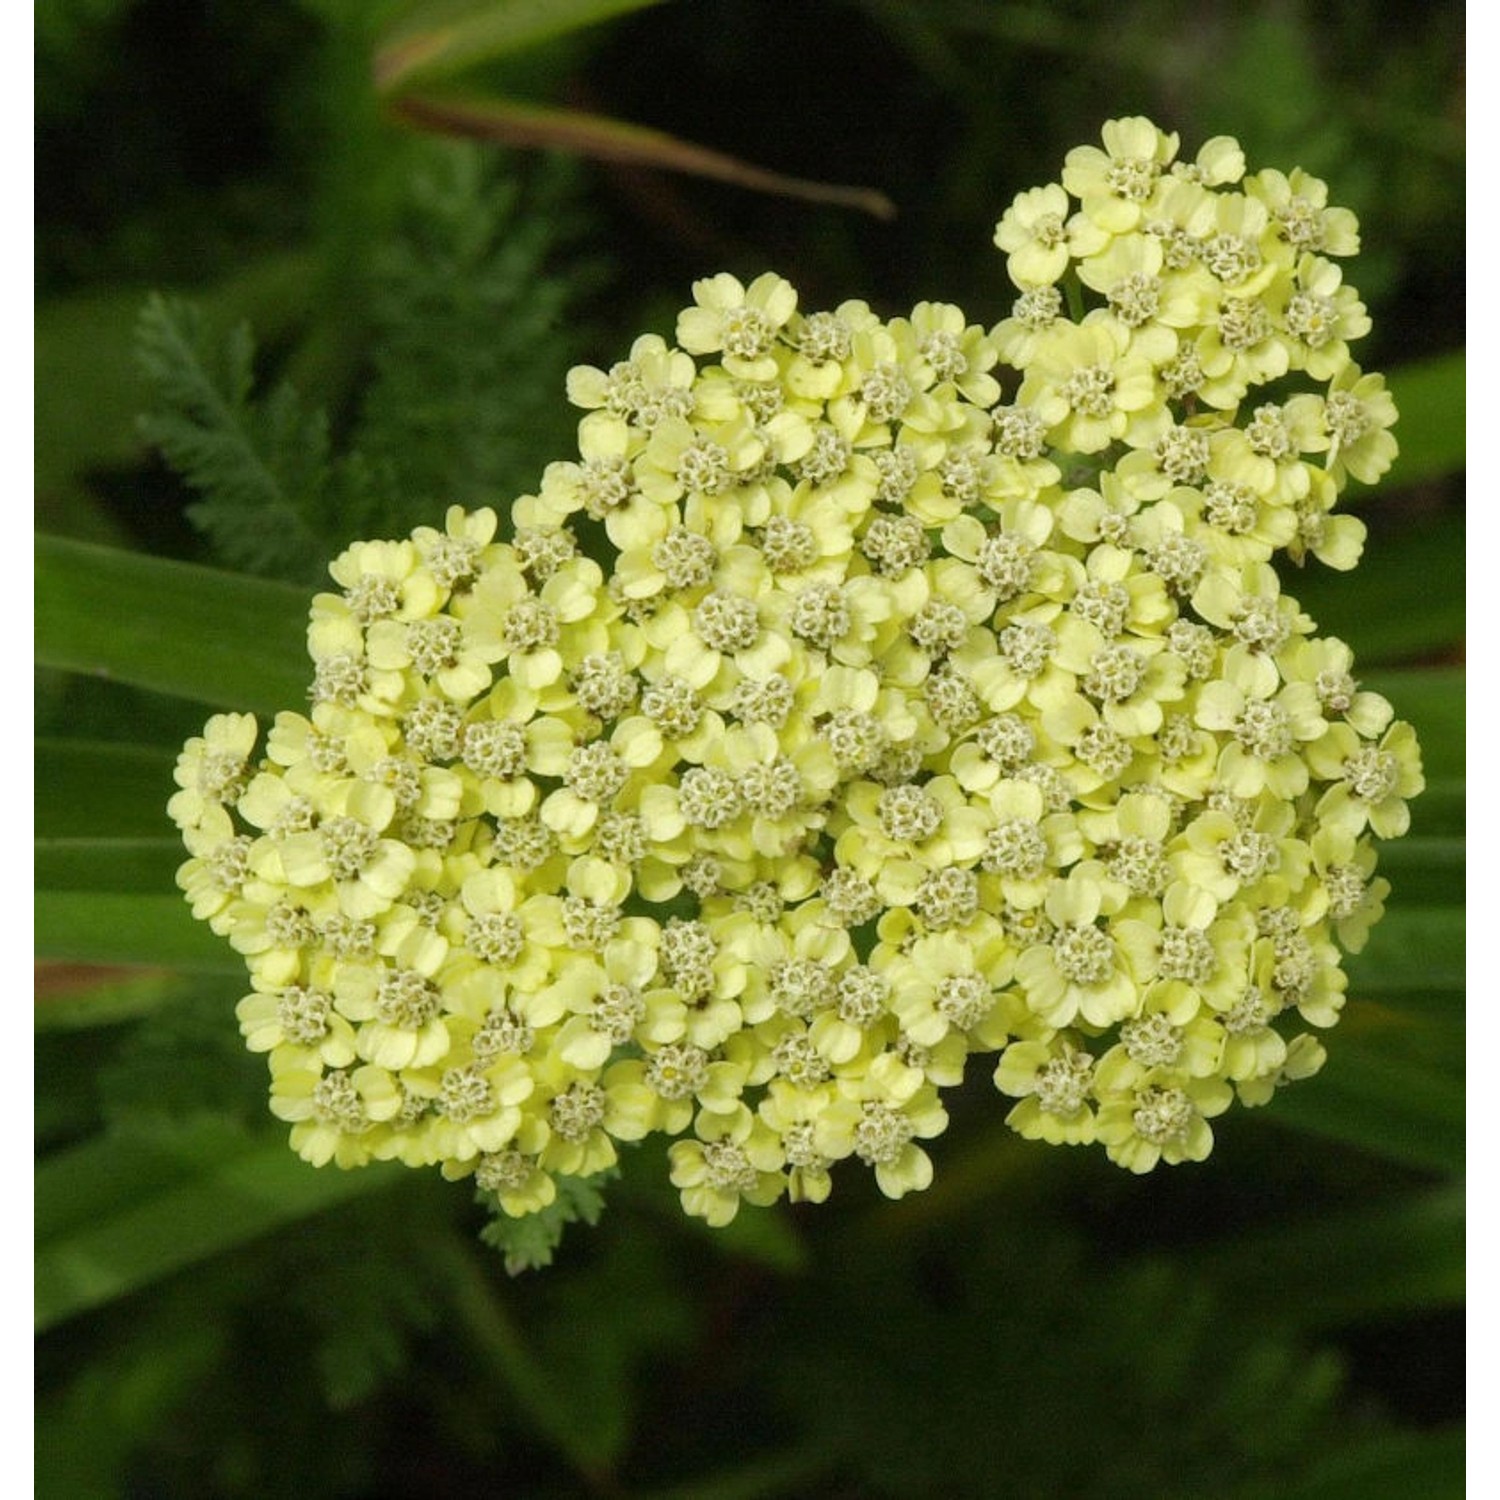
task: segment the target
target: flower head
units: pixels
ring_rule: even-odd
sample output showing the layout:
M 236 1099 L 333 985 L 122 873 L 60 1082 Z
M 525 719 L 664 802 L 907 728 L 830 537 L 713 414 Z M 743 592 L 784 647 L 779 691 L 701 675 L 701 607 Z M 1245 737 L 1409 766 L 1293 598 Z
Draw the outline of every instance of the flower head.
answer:
M 1346 481 L 1373 482 L 1395 456 L 1390 393 L 1349 359 L 1369 319 L 1335 258 L 1357 248 L 1354 220 L 1303 174 L 1255 173 L 1228 137 L 1182 161 L 1176 136 L 1131 117 L 1069 154 L 1061 181 L 1016 196 L 995 233 L 1021 297 L 993 333 L 937 300 L 885 322 L 860 301 L 808 312 L 780 276 L 704 278 L 668 341 L 647 335 L 617 364 L 572 371 L 579 440 L 515 506 L 508 541 L 493 511 L 450 509 L 442 527 L 346 548 L 311 611 L 312 710 L 279 715 L 257 760 L 254 718 L 219 714 L 183 749 L 170 808 L 190 855 L 178 878 L 195 911 L 247 957 L 252 987 L 236 1013 L 249 1048 L 269 1055 L 273 1107 L 308 1160 L 352 1166 L 387 1157 L 473 1179 L 510 1215 L 545 1208 L 563 1178 L 602 1171 L 624 1143 L 662 1134 L 685 1210 L 715 1225 L 780 1196 L 816 1202 L 861 1165 L 892 1198 L 928 1185 L 948 1088 L 984 1053 L 1019 1134 L 1057 1144 L 1097 1143 L 1130 1171 L 1205 1157 L 1215 1116 L 1317 1070 L 1321 1045 L 1290 1025 L 1330 1026 L 1344 997 L 1338 947 L 1360 947 L 1390 888 L 1375 873 L 1375 841 L 1401 834 L 1423 779 L 1415 737 L 1279 585 L 1275 553 L 1351 566 L 1363 533 L 1332 510 Z M 1064 314 L 1063 284 L 1086 299 L 1076 318 Z

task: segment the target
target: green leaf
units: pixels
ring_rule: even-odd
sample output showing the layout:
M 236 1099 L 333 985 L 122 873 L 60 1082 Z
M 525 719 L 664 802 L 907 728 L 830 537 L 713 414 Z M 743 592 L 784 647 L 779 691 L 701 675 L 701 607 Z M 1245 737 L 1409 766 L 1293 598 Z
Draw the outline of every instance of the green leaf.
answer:
M 283 1138 L 251 1137 L 216 1120 L 205 1120 L 169 1135 L 144 1141 L 106 1136 L 44 1161 L 36 1172 L 35 1322 L 40 1330 L 138 1289 L 184 1267 L 219 1254 L 330 1207 L 389 1185 L 403 1170 L 394 1164 L 377 1164 L 356 1170 L 314 1169 L 290 1151 Z
M 175 873 L 187 857 L 180 840 L 174 837 L 150 838 L 37 839 L 34 844 L 34 881 L 36 888 L 57 891 L 89 891 L 128 894 L 172 889 Z
M 1282 1289 L 1284 1316 L 1300 1329 L 1325 1330 L 1392 1314 L 1462 1304 L 1465 1292 L 1466 1247 L 1463 1190 L 1455 1185 L 1340 1212 L 1318 1211 L 1304 1221 L 1249 1235 L 1242 1233 L 1192 1259 L 1195 1267 L 1230 1301 L 1255 1300 L 1268 1286 Z
M 136 354 L 137 325 L 147 288 L 130 286 L 86 291 L 46 301 L 37 310 L 35 325 L 35 446 L 36 516 L 41 529 L 101 542 L 123 541 L 121 526 L 99 505 L 87 481 L 93 471 L 119 469 L 139 462 L 143 449 L 136 423 L 144 395 Z M 280 253 L 254 262 L 198 295 L 227 320 L 252 318 L 264 338 L 284 336 L 291 321 L 310 302 L 312 259 L 306 253 Z M 80 26 L 98 38 L 99 24 L 92 17 Z M 61 8 L 51 4 L 43 9 L 50 15 Z
M 657 4 L 662 0 L 438 0 L 421 6 L 401 21 L 378 51 L 374 66 L 375 83 L 383 93 L 392 93 L 418 80 L 445 77 L 473 65 L 565 36 L 603 21 Z
M 476 1199 L 490 1209 L 493 1217 L 480 1232 L 480 1239 L 502 1252 L 506 1270 L 511 1276 L 550 1265 L 568 1224 L 578 1222 L 591 1226 L 597 1223 L 605 1203 L 601 1187 L 619 1176 L 617 1169 L 610 1169 L 589 1178 L 563 1177 L 556 1178 L 557 1195 L 552 1203 L 540 1210 L 516 1219 L 505 1212 L 495 1194 L 480 1189 Z
M 588 320 L 586 295 L 603 281 L 596 238 L 589 236 L 577 209 L 576 170 L 573 163 L 552 160 L 521 178 L 493 153 L 474 143 L 424 141 L 421 165 L 411 173 L 392 232 L 374 260 L 369 289 L 370 376 L 350 446 L 379 478 L 387 503 L 366 519 L 377 528 L 351 534 L 403 535 L 419 524 L 442 524 L 442 502 L 474 509 L 529 490 L 548 462 L 576 442 L 574 414 L 560 398 L 569 368 L 586 356 Z
M 1468 1492 L 1465 1483 L 1466 1445 L 1464 1428 L 1449 1428 L 1420 1432 L 1382 1431 L 1319 1459 L 1290 1481 L 1283 1475 L 1272 1486 L 1256 1485 L 1235 1492 L 1233 1500 L 1414 1500 L 1458 1500 Z
M 35 741 L 36 837 L 53 839 L 150 837 L 163 835 L 168 827 L 165 806 L 174 789 L 175 750 L 123 743 L 41 738 Z
M 35 898 L 35 950 L 38 957 L 96 964 L 146 964 L 212 970 L 242 970 L 242 961 L 229 944 L 192 917 L 190 907 L 180 895 L 63 890 L 39 890 Z
M 1394 905 L 1372 929 L 1366 948 L 1347 960 L 1351 994 L 1375 994 L 1387 990 L 1463 990 L 1465 983 L 1465 911 L 1458 904 L 1433 907 Z
M 140 419 L 140 432 L 203 498 L 188 509 L 189 519 L 213 541 L 218 557 L 232 566 L 275 577 L 316 579 L 322 561 L 335 544 L 316 525 L 332 472 L 327 422 L 322 413 L 304 411 L 294 390 L 284 383 L 260 403 L 254 403 L 254 342 L 248 325 L 241 324 L 222 342 L 194 304 L 155 296 L 148 300 L 138 323 L 137 353 L 155 395 L 155 406 Z
M 1391 1047 L 1376 1045 L 1345 1035 L 1330 1039 L 1327 1064 L 1317 1076 L 1280 1092 L 1267 1107 L 1265 1118 L 1278 1124 L 1339 1140 L 1381 1157 L 1413 1167 L 1453 1175 L 1463 1170 L 1465 1146 L 1465 1117 L 1463 1080 L 1420 1064 Z
M 36 796 L 34 883 L 38 889 L 138 893 L 170 891 L 186 853 L 165 812 L 166 801 L 175 788 L 173 751 L 120 743 L 43 739 L 35 742 Z
M 812 181 L 771 171 L 654 129 L 605 117 L 502 98 L 409 94 L 392 101 L 392 113 L 410 125 L 444 134 L 523 147 L 568 150 L 593 159 L 681 172 L 722 181 L 759 192 L 852 208 L 887 221 L 895 216 L 895 206 L 887 196 L 873 189 Z
M 1367 669 L 1375 663 L 1397 663 L 1453 649 L 1464 637 L 1466 620 L 1464 580 L 1465 524 L 1461 513 L 1445 512 L 1436 517 L 1371 536 L 1356 572 L 1352 575 L 1312 566 L 1291 573 L 1286 588 L 1316 620 L 1320 634 L 1339 636 L 1353 648 L 1358 666 Z
M 1466 673 L 1462 668 L 1431 668 L 1410 670 L 1383 670 L 1362 674 L 1361 686 L 1385 696 L 1394 707 L 1398 717 L 1409 720 L 1417 730 L 1427 780 L 1462 777 L 1465 767 Z
M 1466 454 L 1465 387 L 1466 379 L 1466 356 L 1463 350 L 1400 367 L 1389 373 L 1386 380 L 1400 414 L 1396 430 L 1401 450 L 1385 485 L 1408 486 L 1464 470 Z
M 311 667 L 304 644 L 309 592 L 289 585 L 41 534 L 36 539 L 36 655 L 42 665 L 113 679 L 208 704 L 267 714 L 306 703 Z

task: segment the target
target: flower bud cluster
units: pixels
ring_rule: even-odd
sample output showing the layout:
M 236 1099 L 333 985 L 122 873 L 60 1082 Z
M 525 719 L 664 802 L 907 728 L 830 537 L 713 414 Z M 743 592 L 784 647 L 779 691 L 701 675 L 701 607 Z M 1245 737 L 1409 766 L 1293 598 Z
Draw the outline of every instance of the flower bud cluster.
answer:
M 311 610 L 311 710 L 278 714 L 260 755 L 249 715 L 218 715 L 183 752 L 172 809 L 192 856 L 179 876 L 196 912 L 246 957 L 253 989 L 237 1011 L 249 1047 L 269 1054 L 272 1107 L 307 1160 L 351 1166 L 386 1157 L 473 1178 L 515 1216 L 550 1203 L 557 1179 L 604 1170 L 620 1143 L 662 1133 L 686 1211 L 722 1225 L 744 1201 L 823 1200 L 839 1163 L 857 1157 L 891 1197 L 928 1185 L 946 1090 L 984 1053 L 1017 1132 L 1055 1143 L 1096 1142 L 1135 1172 L 1208 1154 L 1211 1117 L 1317 1070 L 1344 995 L 1339 949 L 1357 950 L 1383 907 L 1373 841 L 1402 833 L 1421 778 L 1415 737 L 1279 585 L 1275 553 L 1352 566 L 1363 528 L 1332 509 L 1347 480 L 1374 481 L 1394 456 L 1391 398 L 1347 353 L 1369 321 L 1335 260 L 1358 247 L 1354 219 L 1303 173 L 1246 175 L 1239 147 L 1224 138 L 1179 161 L 1176 137 L 1129 118 L 1068 156 L 1062 182 L 1019 195 L 995 232 L 1019 294 L 1012 314 L 989 331 L 939 302 L 886 321 L 859 300 L 808 313 L 780 276 L 700 281 L 670 343 L 647 335 L 611 368 L 572 371 L 579 454 L 549 466 L 501 533 L 495 512 L 449 510 L 445 528 L 349 547 Z

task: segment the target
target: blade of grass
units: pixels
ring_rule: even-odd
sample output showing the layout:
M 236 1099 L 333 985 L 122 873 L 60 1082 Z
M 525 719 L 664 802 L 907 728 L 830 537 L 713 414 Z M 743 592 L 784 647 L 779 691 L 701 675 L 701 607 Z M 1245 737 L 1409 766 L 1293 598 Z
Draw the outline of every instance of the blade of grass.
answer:
M 180 895 L 61 890 L 40 890 L 35 895 L 35 950 L 38 957 L 96 964 L 136 964 L 240 972 L 242 965 L 238 955 L 203 923 L 194 920 L 186 902 Z
M 123 550 L 43 535 L 36 537 L 36 656 L 41 665 L 113 679 L 208 704 L 269 713 L 305 702 L 311 670 L 304 644 L 308 593 L 296 587 Z
M 168 828 L 164 807 L 176 787 L 172 775 L 176 752 L 170 749 L 109 742 L 39 738 L 34 746 L 36 819 L 35 832 L 38 838 L 151 837 L 164 835 Z
M 887 196 L 872 189 L 816 182 L 777 173 L 650 128 L 595 115 L 494 98 L 405 95 L 391 102 L 392 114 L 409 125 L 442 134 L 501 143 L 515 147 L 539 147 L 568 150 L 594 159 L 680 172 L 715 179 L 760 192 L 856 209 L 881 219 L 891 219 L 897 210 Z
M 1389 844 L 1380 850 L 1379 873 L 1389 879 L 1402 905 L 1423 905 L 1462 904 L 1465 896 L 1465 840 L 1460 837 L 1406 836 Z
M 613 18 L 659 4 L 663 0 L 477 0 L 444 0 L 422 6 L 397 24 L 376 53 L 373 70 L 377 88 L 388 95 L 416 81 L 447 77 L 478 63 L 541 44 Z
M 1466 455 L 1465 390 L 1466 382 L 1466 355 L 1461 351 L 1398 367 L 1386 379 L 1401 416 L 1396 431 L 1401 449 L 1386 483 L 1403 487 L 1464 470 Z
M 1464 1082 L 1388 1050 L 1345 1035 L 1329 1048 L 1329 1060 L 1317 1077 L 1280 1092 L 1266 1108 L 1265 1118 L 1273 1123 L 1338 1140 L 1389 1160 L 1445 1175 L 1463 1171 L 1465 1144 Z
M 221 1121 L 208 1121 L 165 1142 L 103 1137 L 44 1161 L 36 1173 L 35 1317 L 38 1331 L 130 1293 L 184 1267 L 240 1245 L 344 1201 L 382 1188 L 400 1176 L 399 1166 L 383 1163 L 353 1171 L 314 1169 L 290 1151 L 282 1138 L 247 1137 Z
M 186 857 L 182 844 L 176 837 L 154 838 L 108 838 L 38 839 L 34 845 L 34 883 L 37 889 L 55 891 L 133 893 L 172 891 L 175 873 Z

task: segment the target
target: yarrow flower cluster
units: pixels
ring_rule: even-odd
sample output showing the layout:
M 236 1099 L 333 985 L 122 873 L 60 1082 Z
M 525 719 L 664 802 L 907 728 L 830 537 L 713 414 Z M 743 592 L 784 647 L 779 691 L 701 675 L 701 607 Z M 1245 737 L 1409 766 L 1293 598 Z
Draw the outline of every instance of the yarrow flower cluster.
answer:
M 1227 137 L 1182 161 L 1176 137 L 1136 117 L 1068 155 L 1061 182 L 1018 195 L 995 231 L 1019 296 L 990 330 L 940 302 L 885 321 L 860 300 L 809 313 L 780 276 L 699 281 L 672 343 L 646 335 L 615 365 L 571 372 L 579 447 L 510 512 L 449 510 L 445 527 L 349 547 L 311 608 L 311 709 L 278 714 L 262 747 L 250 715 L 216 715 L 182 753 L 171 808 L 191 855 L 179 877 L 194 910 L 246 957 L 252 988 L 237 1012 L 249 1048 L 269 1055 L 272 1109 L 305 1159 L 351 1167 L 387 1157 L 473 1179 L 511 1216 L 544 1208 L 560 1179 L 600 1173 L 625 1142 L 661 1132 L 686 1211 L 723 1225 L 743 1201 L 824 1200 L 840 1163 L 857 1158 L 891 1198 L 928 1186 L 946 1090 L 983 1054 L 1017 1132 L 1053 1143 L 1096 1143 L 1133 1172 L 1208 1155 L 1212 1117 L 1316 1071 L 1345 990 L 1339 950 L 1357 951 L 1383 907 L 1373 842 L 1402 833 L 1422 777 L 1413 730 L 1355 679 L 1349 648 L 1315 629 L 1270 565 L 1277 552 L 1352 567 L 1364 528 L 1333 510 L 1347 480 L 1375 481 L 1395 455 L 1392 399 L 1348 354 L 1370 321 L 1337 262 L 1358 249 L 1355 220 L 1303 172 L 1253 174 Z

